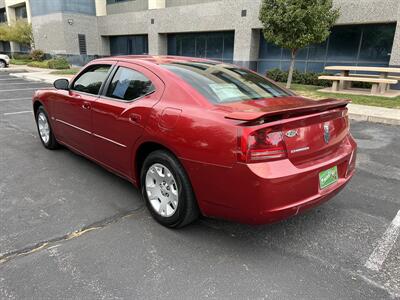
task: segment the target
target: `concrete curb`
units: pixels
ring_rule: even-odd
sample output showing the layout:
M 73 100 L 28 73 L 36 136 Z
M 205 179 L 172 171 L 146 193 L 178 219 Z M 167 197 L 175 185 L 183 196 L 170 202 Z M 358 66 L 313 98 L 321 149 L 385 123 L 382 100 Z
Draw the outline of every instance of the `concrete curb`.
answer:
M 349 113 L 349 118 L 352 120 L 357 121 L 361 121 L 375 123 L 400 126 L 400 120 L 396 119 L 382 117 L 372 116 L 361 114 L 353 113 Z

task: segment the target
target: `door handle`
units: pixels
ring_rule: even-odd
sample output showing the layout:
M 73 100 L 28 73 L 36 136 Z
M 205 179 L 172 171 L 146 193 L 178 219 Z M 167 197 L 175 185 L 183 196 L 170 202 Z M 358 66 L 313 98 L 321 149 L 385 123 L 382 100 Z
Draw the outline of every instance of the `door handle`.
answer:
M 91 107 L 89 103 L 83 103 L 82 106 L 83 109 L 89 110 Z

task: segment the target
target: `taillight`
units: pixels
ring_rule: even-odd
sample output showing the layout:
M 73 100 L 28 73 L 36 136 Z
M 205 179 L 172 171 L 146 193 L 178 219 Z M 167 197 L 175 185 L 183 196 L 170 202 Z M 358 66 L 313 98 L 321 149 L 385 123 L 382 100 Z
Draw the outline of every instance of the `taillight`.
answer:
M 245 128 L 241 137 L 241 151 L 239 159 L 240 160 L 247 163 L 256 162 L 268 161 L 286 158 L 287 154 L 282 132 L 280 131 L 276 131 L 270 128 L 266 128 L 255 131 L 251 131 Z

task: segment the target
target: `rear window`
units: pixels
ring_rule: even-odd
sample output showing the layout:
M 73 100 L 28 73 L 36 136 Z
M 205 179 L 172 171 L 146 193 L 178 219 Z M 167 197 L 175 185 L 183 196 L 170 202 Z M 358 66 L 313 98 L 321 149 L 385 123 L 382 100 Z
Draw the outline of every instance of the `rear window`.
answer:
M 263 77 L 252 72 L 231 65 L 202 62 L 182 62 L 176 63 L 162 64 L 161 66 L 176 74 L 185 81 L 192 86 L 210 101 L 214 103 L 222 103 L 278 97 L 289 96 L 289 94 Z

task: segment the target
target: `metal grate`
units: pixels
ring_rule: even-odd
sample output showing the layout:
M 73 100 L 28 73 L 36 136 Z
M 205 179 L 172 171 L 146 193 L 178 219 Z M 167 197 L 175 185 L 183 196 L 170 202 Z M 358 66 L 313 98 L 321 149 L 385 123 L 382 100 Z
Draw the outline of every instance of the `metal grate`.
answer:
M 78 34 L 79 50 L 81 55 L 87 55 L 87 49 L 86 40 L 86 36 L 83 34 Z

